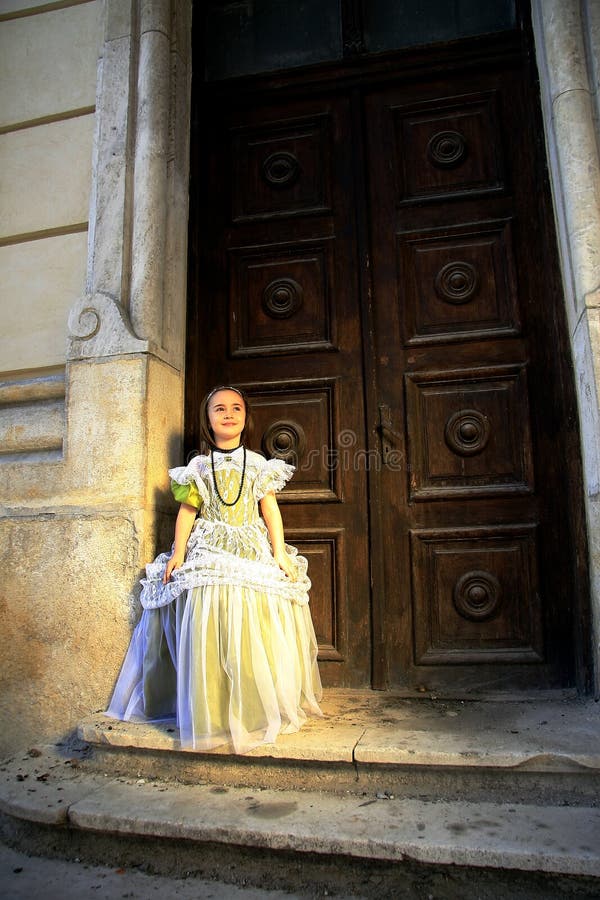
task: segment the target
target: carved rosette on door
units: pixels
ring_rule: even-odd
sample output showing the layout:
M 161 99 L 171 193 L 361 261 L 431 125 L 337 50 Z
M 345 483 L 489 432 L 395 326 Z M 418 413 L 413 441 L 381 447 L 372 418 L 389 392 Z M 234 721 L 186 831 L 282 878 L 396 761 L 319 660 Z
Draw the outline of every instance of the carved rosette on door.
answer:
M 277 420 L 269 425 L 263 433 L 261 443 L 263 451 L 268 458 L 277 458 L 282 459 L 287 463 L 296 467 L 305 460 L 305 454 L 307 445 L 305 431 L 300 423 L 290 420 Z

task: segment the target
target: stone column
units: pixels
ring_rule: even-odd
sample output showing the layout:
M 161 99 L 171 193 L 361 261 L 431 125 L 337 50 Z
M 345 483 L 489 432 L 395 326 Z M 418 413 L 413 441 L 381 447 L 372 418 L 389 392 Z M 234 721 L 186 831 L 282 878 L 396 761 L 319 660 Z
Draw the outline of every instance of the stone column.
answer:
M 600 170 L 598 117 L 600 41 L 600 10 L 595 0 L 533 0 L 532 10 L 547 143 L 568 319 L 573 351 L 580 416 L 590 554 L 593 642 L 595 653 L 596 693 L 600 691 L 600 316 Z
M 164 273 L 167 215 L 167 164 L 169 129 L 170 71 L 170 37 L 171 21 L 169 0 L 144 0 L 140 11 L 139 50 L 133 183 L 133 227 L 130 311 L 132 324 L 137 334 L 152 338 L 158 346 L 162 347 L 162 311 L 164 299 Z
M 191 0 L 106 0 L 106 38 L 98 69 L 97 115 L 87 291 L 70 313 L 68 358 L 73 360 L 149 352 L 182 371 L 184 354 L 185 286 L 187 234 L 191 52 Z
M 75 437 L 84 432 L 102 447 L 100 459 L 114 462 L 114 444 L 104 444 L 104 435 L 115 428 L 136 435 L 119 461 L 119 473 L 127 472 L 132 515 L 140 527 L 141 563 L 154 553 L 164 510 L 174 511 L 166 492 L 167 467 L 181 462 L 185 332 L 191 67 L 191 0 L 107 0 L 105 41 L 98 69 L 97 115 L 87 291 L 69 314 L 68 369 L 71 401 L 68 406 L 71 465 L 77 470 L 80 447 Z M 119 404 L 110 392 L 93 390 L 104 381 L 119 384 Z M 119 499 L 105 482 L 105 498 Z M 82 401 L 91 392 L 99 404 Z

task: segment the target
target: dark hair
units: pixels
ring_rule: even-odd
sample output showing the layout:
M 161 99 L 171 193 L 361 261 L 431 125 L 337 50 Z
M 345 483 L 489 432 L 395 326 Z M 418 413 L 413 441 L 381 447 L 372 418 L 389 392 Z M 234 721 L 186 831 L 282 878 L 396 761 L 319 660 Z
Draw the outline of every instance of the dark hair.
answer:
M 227 390 L 233 391 L 239 395 L 244 404 L 245 410 L 245 425 L 240 437 L 240 443 L 244 443 L 249 440 L 252 432 L 252 420 L 250 404 L 244 391 L 237 387 L 230 385 L 220 385 L 210 390 L 202 400 L 200 408 L 200 436 L 207 449 L 216 446 L 214 442 L 214 435 L 210 426 L 208 414 L 208 406 L 213 395 L 220 391 Z

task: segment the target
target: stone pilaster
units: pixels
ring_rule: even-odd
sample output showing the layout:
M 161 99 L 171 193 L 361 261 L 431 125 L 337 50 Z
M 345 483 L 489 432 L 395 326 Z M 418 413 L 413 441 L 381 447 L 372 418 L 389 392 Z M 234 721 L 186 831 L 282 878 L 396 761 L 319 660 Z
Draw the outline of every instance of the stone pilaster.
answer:
M 600 133 L 598 125 L 598 81 L 600 50 L 600 11 L 594 0 L 534 0 L 532 7 L 538 65 L 540 73 L 544 118 L 568 319 L 572 344 L 580 416 L 591 571 L 593 642 L 595 650 L 596 689 L 600 692 L 600 448 L 598 438 L 600 431 Z

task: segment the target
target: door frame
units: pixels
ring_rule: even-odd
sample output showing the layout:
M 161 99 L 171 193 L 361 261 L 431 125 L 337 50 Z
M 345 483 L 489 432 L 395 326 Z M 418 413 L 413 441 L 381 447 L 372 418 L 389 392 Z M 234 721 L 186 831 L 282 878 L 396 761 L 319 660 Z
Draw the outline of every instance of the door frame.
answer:
M 194 173 L 202 147 L 199 112 L 204 89 L 226 98 L 231 95 L 266 100 L 277 92 L 277 98 L 306 98 L 324 91 L 344 91 L 352 96 L 352 114 L 358 122 L 362 116 L 360 93 L 367 87 L 388 86 L 394 82 L 419 78 L 424 70 L 427 74 L 472 70 L 480 66 L 493 65 L 524 54 L 528 58 L 531 76 L 537 81 L 531 24 L 527 20 L 520 31 L 466 39 L 423 49 L 410 48 L 367 58 L 231 79 L 226 82 L 193 86 L 192 107 L 190 214 L 190 235 L 194 231 L 202 208 Z M 592 678 L 591 617 L 589 587 L 587 533 L 584 511 L 584 495 L 576 397 L 571 364 L 561 356 L 557 361 L 564 390 L 565 407 L 568 411 L 565 442 L 575 463 L 568 477 L 571 497 L 569 528 L 575 548 L 573 566 L 573 644 L 577 686 L 582 694 L 590 690 Z M 366 452 L 369 456 L 382 452 L 376 377 L 376 355 L 369 261 L 369 236 L 366 232 L 367 188 L 365 173 L 365 148 L 360 144 L 352 149 L 359 222 L 363 223 L 358 230 L 359 288 L 362 293 L 361 314 L 362 322 Z M 381 511 L 383 497 L 379 473 L 371 469 L 367 473 L 369 519 L 368 536 L 371 576 L 372 688 L 388 689 L 388 670 L 386 646 L 386 604 L 383 556 Z M 190 240 L 188 275 L 188 316 L 187 359 L 197 359 L 202 348 L 195 345 L 199 304 L 194 302 L 194 286 L 197 282 L 198 263 L 193 254 L 194 241 Z M 186 422 L 194 421 L 191 412 L 205 387 L 197 367 L 186 372 L 185 404 Z M 544 218 L 545 237 L 557 261 L 556 236 L 551 215 Z M 197 436 L 188 430 L 185 439 L 186 452 L 197 446 Z M 541 110 L 538 105 L 534 126 L 543 137 Z M 564 299 L 555 304 L 554 315 L 564 316 Z M 538 147 L 540 163 L 545 159 L 545 149 L 541 140 Z

